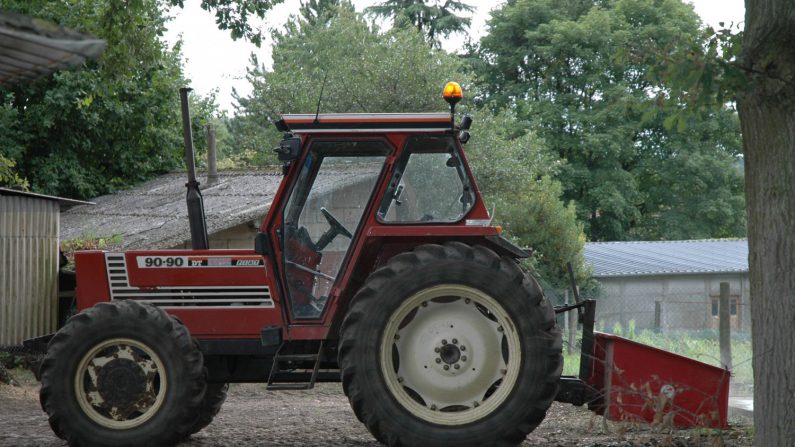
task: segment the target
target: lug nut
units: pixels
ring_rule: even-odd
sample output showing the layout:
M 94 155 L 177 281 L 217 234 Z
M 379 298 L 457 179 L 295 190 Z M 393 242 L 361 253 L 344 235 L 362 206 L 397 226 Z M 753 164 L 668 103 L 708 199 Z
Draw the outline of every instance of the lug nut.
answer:
M 449 368 L 449 365 L 446 364 L 443 366 L 444 370 L 449 370 L 450 366 Z
M 472 301 L 468 298 L 465 298 L 465 303 L 468 304 Z
M 435 404 L 432 404 L 430 407 L 431 410 L 434 411 L 438 408 L 437 407 Z
M 446 339 L 443 339 L 441 342 L 442 345 L 447 345 L 448 343 Z
M 462 351 L 465 351 L 466 349 L 467 348 L 463 345 L 462 345 L 458 348 Z
M 441 363 L 442 361 L 442 359 L 440 358 L 436 358 L 436 360 L 435 360 L 437 364 Z
M 479 402 L 473 402 L 473 406 L 475 407 L 479 407 Z
M 458 340 L 455 338 L 453 338 L 452 341 L 453 344 L 458 344 Z
M 460 365 L 456 363 L 455 365 L 454 363 L 454 369 L 460 369 Z
M 507 369 L 501 369 L 500 372 L 502 375 L 506 375 L 507 373 Z
M 438 347 L 437 347 L 433 350 L 437 353 L 441 352 L 440 351 L 440 348 Z
M 504 330 L 502 326 L 500 326 L 496 329 L 500 332 L 503 332 Z
M 467 361 L 467 356 L 462 356 L 461 359 L 463 361 Z
M 427 307 L 428 304 L 426 300 L 424 303 L 423 301 L 421 305 L 424 307 Z
M 405 380 L 401 377 L 398 377 L 397 379 L 399 383 L 401 383 Z
M 399 334 L 395 334 L 394 338 L 395 340 L 399 340 L 400 339 L 400 335 Z

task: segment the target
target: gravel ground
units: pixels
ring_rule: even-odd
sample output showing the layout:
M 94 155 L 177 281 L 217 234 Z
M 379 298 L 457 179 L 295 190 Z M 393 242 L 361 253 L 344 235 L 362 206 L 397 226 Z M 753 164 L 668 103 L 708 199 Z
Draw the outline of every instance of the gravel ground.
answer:
M 319 384 L 314 390 L 266 392 L 264 384 L 240 384 L 231 386 L 229 397 L 214 422 L 204 430 L 179 446 L 188 447 L 232 446 L 237 447 L 260 446 L 379 446 L 362 424 L 357 421 L 339 384 Z M 707 446 L 748 447 L 753 446 L 752 431 L 747 425 L 736 425 L 729 431 L 695 430 L 676 431 L 672 433 L 668 430 L 656 431 L 649 427 L 610 423 L 582 408 L 555 403 L 542 424 L 529 436 L 522 446 L 565 447 L 612 447 L 669 446 L 674 447 Z M 11 373 L 22 386 L 0 385 L 0 446 L 41 446 L 46 447 L 65 446 L 64 442 L 53 435 L 38 402 L 38 385 L 29 373 L 15 370 Z

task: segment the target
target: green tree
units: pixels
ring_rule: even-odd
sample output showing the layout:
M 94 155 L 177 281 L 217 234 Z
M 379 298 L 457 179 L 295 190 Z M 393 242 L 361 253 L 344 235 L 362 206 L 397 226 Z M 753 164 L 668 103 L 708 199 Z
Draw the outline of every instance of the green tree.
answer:
M 795 3 L 788 0 L 746 0 L 745 28 L 740 32 L 727 28 L 716 31 L 709 30 L 710 38 L 706 51 L 685 47 L 659 57 L 661 63 L 657 75 L 666 82 L 666 101 L 660 101 L 663 108 L 677 107 L 680 103 L 689 106 L 679 111 L 679 120 L 689 120 L 691 115 L 712 111 L 728 100 L 737 100 L 743 138 L 746 204 L 747 208 L 753 353 L 755 444 L 759 446 L 789 445 L 795 437 L 795 412 L 791 404 L 795 398 L 795 311 L 795 250 L 792 234 L 795 229 L 795 187 L 792 180 L 795 169 L 795 55 L 790 46 L 795 39 Z
M 309 24 L 311 25 L 315 25 L 319 22 L 326 22 L 336 14 L 336 10 L 342 5 L 342 0 L 303 0 L 299 10 L 301 18 Z
M 795 410 L 791 404 L 795 399 L 795 297 L 795 189 L 792 178 L 795 173 L 795 55 L 790 44 L 795 41 L 795 3 L 788 0 L 746 0 L 746 18 L 742 43 L 741 64 L 747 87 L 737 92 L 744 144 L 746 165 L 746 191 L 749 222 L 749 257 L 753 346 L 755 443 L 759 446 L 786 445 L 795 439 Z
M 252 17 L 264 18 L 266 13 L 275 4 L 280 3 L 284 0 L 202 0 L 200 5 L 204 9 L 215 14 L 217 27 L 222 30 L 229 30 L 232 38 L 236 40 L 242 38 L 250 41 L 259 47 L 262 39 L 262 32 L 260 28 L 252 26 L 249 20 Z M 162 0 L 172 6 L 184 7 L 184 0 Z M 140 2 L 146 0 L 136 0 L 130 3 Z
M 281 114 L 314 112 L 320 100 L 320 112 L 371 112 L 444 111 L 447 105 L 440 99 L 440 92 L 446 81 L 454 78 L 465 82 L 467 78 L 461 73 L 461 62 L 452 55 L 430 47 L 417 32 L 411 29 L 394 29 L 381 33 L 348 5 L 342 5 L 327 23 L 312 23 L 297 17 L 290 21 L 284 30 L 274 34 L 273 65 L 271 70 L 253 58 L 247 76 L 254 90 L 249 97 L 238 98 L 237 118 L 230 123 L 230 130 L 241 139 L 234 144 L 238 152 L 247 151 L 256 157 L 250 161 L 256 164 L 276 161 L 269 149 L 279 140 L 275 127 L 264 124 L 278 120 Z
M 402 27 L 406 25 L 413 26 L 429 40 L 434 46 L 439 47 L 440 43 L 439 39 L 457 33 L 465 32 L 472 19 L 455 14 L 461 12 L 470 13 L 474 11 L 473 7 L 462 1 L 452 0 L 446 0 L 442 3 L 438 0 L 386 0 L 379 5 L 368 7 L 366 11 L 376 16 L 393 19 L 395 27 Z
M 654 110 L 655 93 L 663 87 L 650 73 L 655 61 L 650 55 L 679 47 L 697 48 L 704 37 L 693 9 L 679 0 L 511 0 L 492 14 L 488 35 L 483 38 L 472 62 L 481 92 L 480 98 L 498 107 L 513 106 L 559 156 L 567 161 L 558 178 L 564 186 L 564 199 L 576 202 L 578 216 L 591 240 L 619 240 L 643 238 L 743 236 L 742 213 L 742 192 L 737 186 L 737 174 L 715 175 L 705 169 L 732 165 L 740 151 L 736 116 L 733 110 L 719 110 L 687 122 L 671 120 L 672 112 Z M 707 190 L 702 183 L 721 192 L 722 197 L 677 194 L 674 190 Z M 735 136 L 717 144 L 707 137 L 723 133 Z M 719 216 L 731 216 L 731 222 L 722 222 Z M 719 208 L 705 216 L 700 210 Z M 704 170 L 693 163 L 705 162 Z
M 30 83 L 16 85 L 2 94 L 3 127 L 13 132 L 4 132 L 3 154 L 16 162 L 20 174 L 28 178 L 34 191 L 77 198 L 89 198 L 142 181 L 182 165 L 178 89 L 187 83 L 182 76 L 179 48 L 169 49 L 161 39 L 166 20 L 163 8 L 157 1 L 94 0 L 75 3 L 42 1 L 6 1 L 3 6 L 9 10 L 46 19 L 80 31 L 91 33 L 107 41 L 107 47 L 99 61 L 87 63 L 81 70 L 61 71 Z
M 533 248 L 529 264 L 539 276 L 559 288 L 566 288 L 566 264 L 571 262 L 581 281 L 588 277 L 583 255 L 585 237 L 582 227 L 576 220 L 576 211 L 573 204 L 566 205 L 561 201 L 562 189 L 561 184 L 551 178 L 565 166 L 532 131 L 528 131 L 528 123 L 520 121 L 512 111 L 506 109 L 494 114 L 487 109 L 473 111 L 475 119 L 471 139 L 466 148 L 470 163 L 485 201 L 494 210 L 495 222 L 502 225 L 506 234 L 520 246 Z

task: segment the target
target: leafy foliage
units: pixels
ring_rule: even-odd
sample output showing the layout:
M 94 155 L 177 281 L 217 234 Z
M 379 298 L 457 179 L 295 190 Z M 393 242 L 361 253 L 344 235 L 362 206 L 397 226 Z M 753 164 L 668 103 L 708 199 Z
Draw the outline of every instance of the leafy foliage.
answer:
M 263 19 L 266 13 L 275 4 L 280 3 L 284 0 L 201 0 L 201 7 L 206 10 L 215 14 L 217 27 L 222 30 L 229 30 L 233 39 L 245 38 L 260 47 L 262 39 L 262 31 L 258 28 L 251 25 L 249 19 L 254 16 Z M 184 0 L 166 0 L 172 6 L 184 7 Z
M 166 21 L 161 5 L 155 1 L 90 0 L 73 3 L 38 1 L 6 1 L 4 8 L 50 20 L 81 31 L 93 34 L 107 41 L 107 48 L 98 62 L 88 62 L 82 70 L 62 71 L 28 84 L 18 85 L 3 93 L 1 107 L 4 132 L 3 150 L 6 157 L 16 162 L 20 173 L 29 179 L 32 189 L 38 192 L 77 198 L 91 198 L 144 180 L 177 167 L 181 162 L 181 146 L 178 89 L 186 83 L 182 75 L 179 48 L 168 49 L 161 39 Z
M 550 177 L 560 172 L 564 165 L 535 134 L 527 130 L 527 124 L 518 119 L 512 111 L 504 110 L 496 114 L 485 109 L 475 113 L 472 137 L 467 146 L 467 152 L 480 189 L 487 203 L 494 206 L 496 222 L 502 225 L 506 233 L 520 246 L 533 248 L 530 266 L 542 278 L 559 287 L 566 287 L 566 263 L 571 262 L 583 281 L 587 275 L 587 269 L 584 263 L 583 250 L 585 239 L 581 224 L 576 221 L 576 211 L 573 204 L 565 205 L 560 199 L 562 192 L 561 184 Z
M 744 232 L 743 201 L 738 176 L 733 171 L 717 176 L 703 168 L 730 168 L 740 151 L 739 130 L 734 109 L 726 108 L 680 121 L 675 110 L 658 110 L 657 94 L 665 88 L 653 71 L 658 55 L 701 45 L 704 37 L 693 9 L 679 0 L 620 0 L 598 1 L 568 0 L 515 0 L 495 11 L 489 23 L 490 31 L 470 59 L 481 90 L 480 100 L 498 107 L 513 106 L 559 156 L 567 161 L 557 178 L 562 182 L 565 199 L 576 202 L 578 216 L 591 240 L 619 240 L 642 238 L 743 236 Z M 685 199 L 684 191 L 706 191 L 705 184 L 719 192 L 721 197 L 691 195 Z M 722 133 L 733 137 L 711 140 Z M 728 215 L 729 222 L 720 221 Z
M 438 0 L 433 1 L 423 0 L 386 0 L 379 5 L 369 7 L 365 10 L 372 15 L 388 18 L 393 18 L 395 27 L 413 26 L 427 37 L 428 41 L 438 48 L 440 43 L 439 38 L 446 37 L 452 34 L 465 32 L 471 22 L 470 18 L 456 15 L 456 12 L 473 12 L 475 8 L 461 1 L 447 0 L 440 4 Z
M 279 138 L 275 129 L 265 123 L 277 121 L 283 113 L 306 113 L 315 111 L 320 99 L 320 112 L 395 112 L 444 111 L 447 105 L 438 97 L 444 84 L 452 75 L 466 81 L 466 77 L 461 74 L 461 63 L 454 57 L 442 51 L 431 48 L 415 30 L 395 29 L 382 32 L 369 24 L 348 5 L 342 5 L 326 21 L 313 23 L 301 18 L 295 18 L 281 31 L 274 35 L 273 68 L 268 69 L 253 56 L 247 77 L 254 88 L 250 97 L 237 99 L 240 104 L 237 118 L 230 123 L 230 130 L 237 140 L 232 145 L 238 153 L 245 151 L 255 155 L 251 162 L 256 164 L 276 161 L 270 151 L 262 153 L 263 148 L 271 148 Z

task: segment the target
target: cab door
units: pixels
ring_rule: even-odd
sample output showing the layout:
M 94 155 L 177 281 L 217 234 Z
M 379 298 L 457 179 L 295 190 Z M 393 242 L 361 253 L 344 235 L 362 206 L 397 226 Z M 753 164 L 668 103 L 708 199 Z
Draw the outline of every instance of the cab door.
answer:
M 312 143 L 282 213 L 281 243 L 283 255 L 282 263 L 291 320 L 315 320 L 320 318 L 327 307 L 331 292 L 343 265 L 383 168 L 389 148 L 382 140 L 342 140 L 322 141 Z

